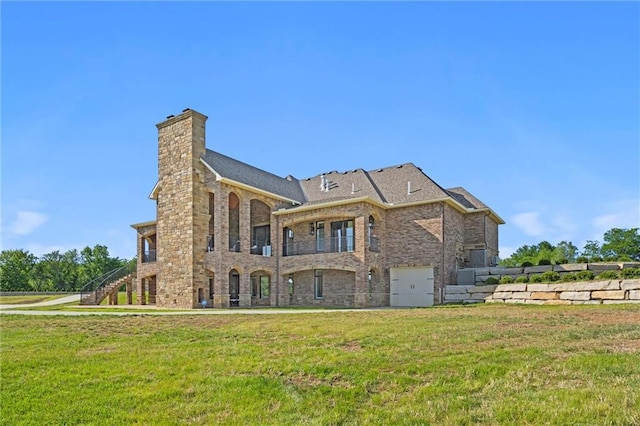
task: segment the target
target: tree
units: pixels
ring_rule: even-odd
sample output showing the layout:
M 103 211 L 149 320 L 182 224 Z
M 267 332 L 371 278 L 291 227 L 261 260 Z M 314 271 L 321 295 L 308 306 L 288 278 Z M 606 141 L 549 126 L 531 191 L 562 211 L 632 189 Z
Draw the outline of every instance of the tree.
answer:
M 94 279 L 99 277 L 112 270 L 125 265 L 127 262 L 118 258 L 113 258 L 109 256 L 108 247 L 101 245 L 96 245 L 92 248 L 86 246 L 80 253 L 81 268 L 80 269 L 81 285 L 83 285 Z
M 576 256 L 578 249 L 572 242 L 562 241 L 558 243 L 553 252 L 552 260 L 556 263 L 560 263 L 561 261 L 565 261 L 569 263 L 576 261 Z
M 26 250 L 19 249 L 15 250 L 5 250 L 0 253 L 0 291 L 28 291 L 32 290 L 30 283 L 33 269 L 36 263 L 37 258 Z
M 58 250 L 44 255 L 40 258 L 35 268 L 34 278 L 35 284 L 34 286 L 37 291 L 72 291 L 78 289 L 80 271 L 79 258 L 77 250 L 70 250 L 62 254 Z
M 604 243 L 601 249 L 604 257 L 612 257 L 617 259 L 623 257 L 627 257 L 633 260 L 640 260 L 640 235 L 638 232 L 639 228 L 624 229 L 618 228 L 613 228 L 604 233 Z
M 582 251 L 581 255 L 590 259 L 593 258 L 601 257 L 601 249 L 599 241 L 587 240 L 587 241 Z

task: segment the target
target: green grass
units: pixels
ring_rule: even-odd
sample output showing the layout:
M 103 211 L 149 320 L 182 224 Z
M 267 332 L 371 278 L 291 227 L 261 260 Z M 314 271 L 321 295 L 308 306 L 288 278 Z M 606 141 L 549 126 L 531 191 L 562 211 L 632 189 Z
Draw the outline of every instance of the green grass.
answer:
M 57 299 L 68 296 L 66 295 L 45 295 L 41 294 L 39 295 L 30 295 L 8 296 L 0 296 L 0 304 L 26 304 L 37 303 Z
M 517 306 L 483 305 L 366 312 L 327 312 L 279 315 L 213 315 L 207 316 L 49 317 L 1 316 L 1 424 L 155 424 L 443 424 L 448 425 L 507 424 L 640 425 L 640 305 L 558 306 Z

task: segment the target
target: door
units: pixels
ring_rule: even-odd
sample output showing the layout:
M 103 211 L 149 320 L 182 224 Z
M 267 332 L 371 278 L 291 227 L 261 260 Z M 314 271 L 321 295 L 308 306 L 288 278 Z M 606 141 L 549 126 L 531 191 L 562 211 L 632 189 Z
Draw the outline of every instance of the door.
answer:
M 406 267 L 402 268 L 390 268 L 390 277 L 391 281 L 390 286 L 391 293 L 390 298 L 390 305 L 400 307 L 425 307 L 434 305 L 434 275 L 432 267 Z
M 231 272 L 229 276 L 229 286 L 230 302 L 230 306 L 239 306 L 239 296 L 240 278 L 238 273 Z

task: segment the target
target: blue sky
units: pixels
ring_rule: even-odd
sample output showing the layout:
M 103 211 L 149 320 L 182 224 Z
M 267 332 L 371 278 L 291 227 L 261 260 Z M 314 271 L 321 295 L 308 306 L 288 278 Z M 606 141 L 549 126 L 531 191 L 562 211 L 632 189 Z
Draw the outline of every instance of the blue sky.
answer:
M 372 169 L 413 161 L 444 188 L 463 186 L 495 210 L 507 223 L 500 228 L 501 257 L 506 257 L 520 245 L 568 240 L 582 248 L 586 240 L 599 239 L 611 227 L 640 227 L 640 4 L 636 2 L 491 2 L 315 2 L 178 2 L 1 2 L 2 249 L 24 248 L 37 255 L 104 243 L 116 257 L 135 256 L 135 231 L 128 225 L 155 218 L 155 203 L 147 198 L 157 177 L 157 136 L 155 124 L 189 106 L 207 115 L 207 147 L 282 176 L 308 177 L 329 170 Z

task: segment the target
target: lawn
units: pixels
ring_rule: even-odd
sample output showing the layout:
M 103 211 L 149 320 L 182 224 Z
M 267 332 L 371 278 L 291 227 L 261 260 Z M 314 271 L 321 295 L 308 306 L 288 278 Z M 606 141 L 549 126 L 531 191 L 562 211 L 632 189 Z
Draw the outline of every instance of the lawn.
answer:
M 43 302 L 60 298 L 67 296 L 65 294 L 61 295 L 49 295 L 37 294 L 35 295 L 25 295 L 13 296 L 15 295 L 7 296 L 0 296 L 0 304 L 27 304 Z
M 511 424 L 638 425 L 640 416 L 640 305 L 554 306 L 480 305 L 366 312 L 325 312 L 279 315 L 137 316 L 121 317 L 51 317 L 1 316 L 1 424 L 26 424 L 279 424 Z

